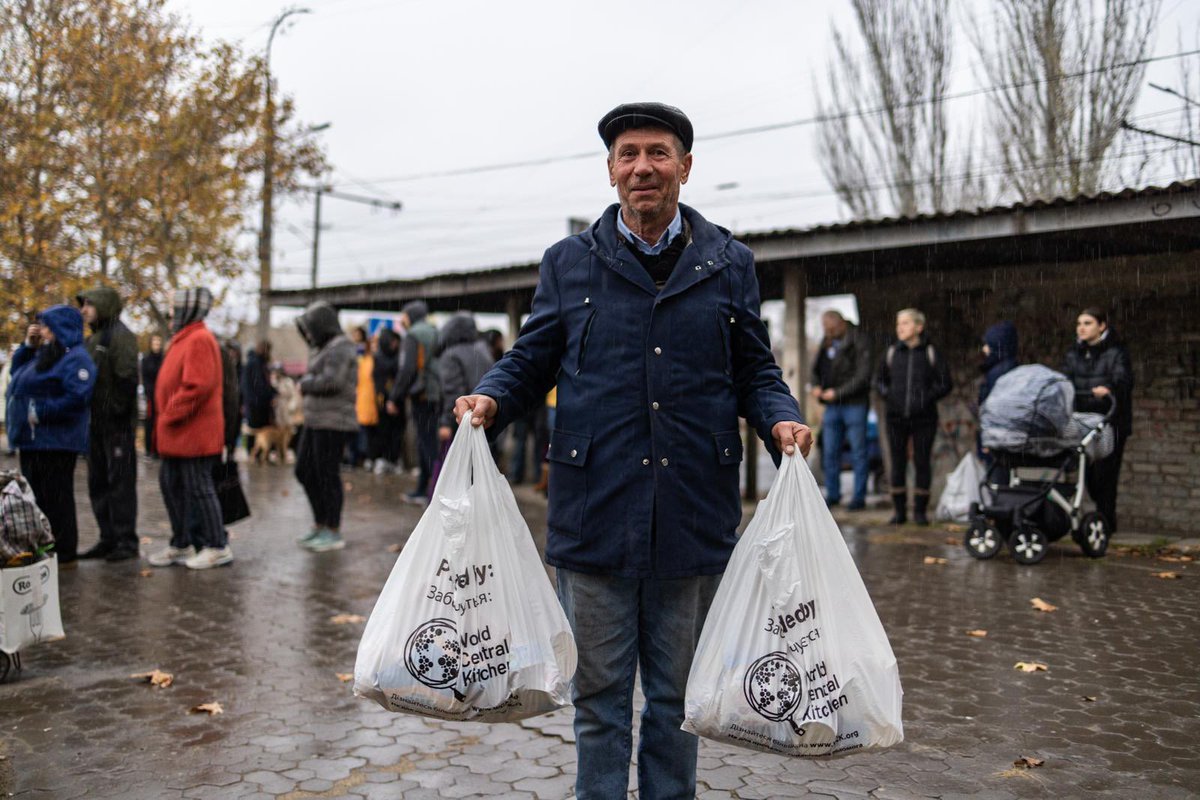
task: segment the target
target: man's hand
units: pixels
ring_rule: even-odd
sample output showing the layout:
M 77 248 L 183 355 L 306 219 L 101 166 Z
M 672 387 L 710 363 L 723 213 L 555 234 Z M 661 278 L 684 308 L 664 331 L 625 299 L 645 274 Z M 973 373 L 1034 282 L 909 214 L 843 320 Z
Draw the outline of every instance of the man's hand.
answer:
M 451 440 L 453 433 L 452 429 L 448 426 L 440 426 L 438 430 L 438 435 L 439 441 L 444 442 Z
M 813 387 L 810 391 L 810 396 L 815 400 L 820 400 L 822 392 L 823 391 L 821 387 Z
M 485 428 L 492 426 L 498 408 L 495 400 L 489 396 L 476 394 L 459 397 L 455 402 L 454 411 L 456 421 L 461 424 L 464 415 L 471 411 L 472 415 L 471 424 L 477 427 L 481 425 Z
M 803 457 L 807 457 L 813 443 L 813 437 L 811 429 L 807 426 L 793 421 L 783 421 L 776 424 L 772 430 L 772 436 L 779 451 L 787 455 L 794 455 L 795 447 L 799 446 L 800 452 Z
M 388 400 L 386 403 L 385 409 L 388 414 L 392 416 L 397 416 L 400 414 L 400 410 L 397 404 L 391 400 Z
M 826 389 L 820 394 L 820 399 L 826 402 L 831 402 L 835 400 L 837 396 L 836 390 L 832 389 Z
M 1092 393 L 1095 397 L 1100 398 L 1108 396 L 1110 392 L 1109 388 L 1104 386 L 1097 386 L 1092 388 Z
M 28 326 L 26 340 L 25 342 L 28 347 L 35 348 L 40 345 L 41 333 L 40 325 L 35 323 Z

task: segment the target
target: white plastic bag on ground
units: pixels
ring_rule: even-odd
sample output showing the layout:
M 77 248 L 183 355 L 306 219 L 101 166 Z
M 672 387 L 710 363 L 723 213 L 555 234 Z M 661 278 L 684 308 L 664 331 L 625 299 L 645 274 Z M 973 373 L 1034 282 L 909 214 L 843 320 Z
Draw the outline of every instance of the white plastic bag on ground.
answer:
M 939 499 L 935 514 L 936 520 L 966 522 L 970 519 L 970 508 L 973 503 L 979 503 L 981 499 L 980 485 L 985 476 L 985 467 L 973 452 L 968 452 L 948 477 L 945 487 Z
M 841 535 L 804 460 L 785 456 L 771 489 L 735 549 L 707 617 L 688 680 L 683 729 L 697 735 L 745 747 L 791 756 L 814 757 L 895 745 L 903 739 L 901 715 L 902 694 L 896 661 L 884 630 Z
M 364 629 L 355 666 L 354 692 L 391 710 L 451 720 L 512 721 L 548 712 L 570 703 L 569 686 L 578 659 L 571 631 L 509 487 L 495 467 L 482 429 L 470 426 L 468 415 L 460 426 L 447 455 L 431 502 L 399 557 Z

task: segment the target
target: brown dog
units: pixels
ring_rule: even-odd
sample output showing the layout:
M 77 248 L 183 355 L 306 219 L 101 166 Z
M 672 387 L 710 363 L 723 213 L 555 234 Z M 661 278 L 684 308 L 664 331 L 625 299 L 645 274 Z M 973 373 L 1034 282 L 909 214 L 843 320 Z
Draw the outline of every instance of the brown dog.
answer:
M 254 437 L 254 442 L 249 455 L 257 464 L 270 463 L 273 452 L 277 457 L 277 463 L 286 463 L 289 444 L 293 434 L 290 428 L 273 425 L 252 430 Z

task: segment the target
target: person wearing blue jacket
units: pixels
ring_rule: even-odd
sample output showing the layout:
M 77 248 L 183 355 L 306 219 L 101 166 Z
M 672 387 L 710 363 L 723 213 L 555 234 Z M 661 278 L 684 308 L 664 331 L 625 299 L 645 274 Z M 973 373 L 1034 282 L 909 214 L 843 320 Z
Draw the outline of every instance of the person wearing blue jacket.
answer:
M 485 376 L 473 393 L 456 400 L 455 415 L 498 430 L 523 416 L 557 384 L 556 418 L 549 445 L 548 562 L 556 567 L 559 596 L 578 643 L 579 662 L 572 689 L 578 757 L 576 788 L 578 798 L 626 798 L 632 747 L 632 691 L 639 666 L 646 703 L 641 718 L 637 776 L 641 797 L 694 797 L 697 738 L 680 730 L 687 676 L 708 608 L 735 544 L 741 516 L 739 467 L 744 455 L 738 417 L 744 416 L 776 459 L 810 449 L 812 437 L 772 355 L 760 307 L 752 253 L 729 233 L 677 201 L 692 164 L 692 125 L 682 111 L 656 102 L 620 105 L 601 120 L 598 131 L 609 150 L 608 173 L 619 198 L 591 227 L 552 246 L 543 257 L 530 315 L 512 349 Z
M 6 421 L 11 447 L 19 451 L 21 472 L 29 482 L 39 507 L 47 516 L 56 540 L 55 548 L 60 566 L 74 563 L 77 556 L 78 535 L 73 476 L 79 456 L 88 450 L 89 426 L 96 368 L 83 343 L 83 317 L 78 309 L 67 305 L 55 305 L 40 314 L 36 323 L 28 328 L 26 340 L 13 356 L 11 382 L 8 388 Z

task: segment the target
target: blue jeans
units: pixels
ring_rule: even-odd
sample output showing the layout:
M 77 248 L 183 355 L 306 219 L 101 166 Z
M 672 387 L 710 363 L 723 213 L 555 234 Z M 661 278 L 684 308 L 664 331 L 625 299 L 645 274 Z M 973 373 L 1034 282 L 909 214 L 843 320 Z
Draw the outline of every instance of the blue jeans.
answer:
M 854 473 L 854 489 L 853 502 L 865 501 L 869 468 L 867 444 L 867 425 L 868 407 L 864 404 L 848 405 L 827 405 L 824 411 L 823 426 L 822 461 L 825 477 L 827 501 L 833 502 L 840 501 L 841 490 L 840 486 L 841 456 L 843 441 L 848 437 L 851 450 L 851 461 Z
M 645 705 L 641 716 L 638 758 L 638 782 L 640 799 L 691 798 L 695 796 L 698 738 L 680 730 L 687 679 L 697 642 L 721 575 L 670 579 L 640 579 L 586 574 L 559 569 L 557 575 L 559 597 L 576 639 L 580 661 L 572 684 L 578 763 L 576 795 L 582 800 L 625 800 L 632 757 L 632 720 L 635 673 L 640 668 Z

